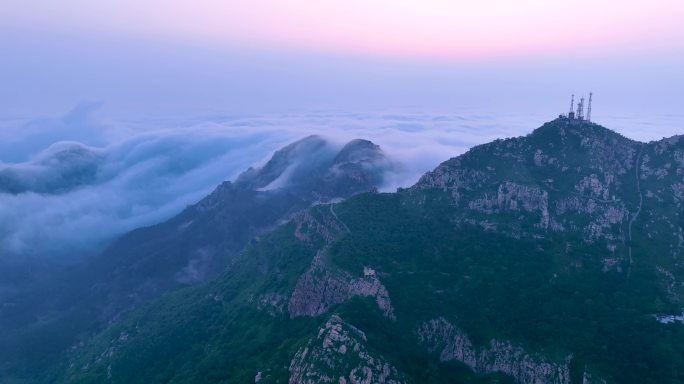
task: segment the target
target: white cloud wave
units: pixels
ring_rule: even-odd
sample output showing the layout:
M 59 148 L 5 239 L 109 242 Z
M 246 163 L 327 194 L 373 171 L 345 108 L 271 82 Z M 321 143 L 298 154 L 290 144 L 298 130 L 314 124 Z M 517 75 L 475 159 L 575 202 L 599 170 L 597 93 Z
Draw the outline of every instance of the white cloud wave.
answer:
M 7 122 L 0 128 L 0 173 L 0 183 L 6 182 L 8 173 L 24 188 L 18 193 L 0 193 L 0 255 L 47 257 L 69 259 L 93 252 L 115 236 L 137 227 L 154 224 L 172 216 L 203 197 L 222 181 L 233 179 L 249 166 L 263 164 L 274 151 L 290 142 L 312 134 L 318 134 L 340 144 L 355 138 L 369 139 L 379 145 L 393 161 L 401 164 L 396 173 L 389 176 L 385 190 L 411 185 L 425 172 L 451 157 L 461 154 L 473 146 L 499 138 L 526 134 L 553 117 L 471 114 L 371 113 L 367 114 L 317 113 L 269 116 L 214 116 L 189 119 L 167 119 L 131 122 L 104 121 L 96 117 L 97 104 L 84 104 L 60 119 L 44 119 L 27 123 Z M 83 153 L 54 160 L 56 152 L 79 148 Z M 621 133 L 630 134 L 629 121 L 615 119 L 627 128 Z M 95 168 L 94 174 L 84 174 L 83 169 Z

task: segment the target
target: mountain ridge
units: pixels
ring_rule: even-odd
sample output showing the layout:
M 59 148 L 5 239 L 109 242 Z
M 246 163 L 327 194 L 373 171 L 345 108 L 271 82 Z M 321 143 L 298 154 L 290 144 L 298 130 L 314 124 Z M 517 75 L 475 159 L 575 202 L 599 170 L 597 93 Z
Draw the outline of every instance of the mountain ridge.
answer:
M 381 185 L 386 174 L 391 171 L 392 163 L 377 145 L 365 140 L 354 140 L 341 147 L 319 136 L 309 136 L 280 149 L 263 166 L 248 169 L 233 182 L 225 181 L 207 196 L 167 221 L 128 232 L 117 239 L 100 254 L 83 264 L 75 265 L 48 279 L 28 294 L 20 292 L 6 300 L 14 305 L 0 307 L 0 324 L 5 331 L 0 356 L 9 361 L 19 356 L 43 356 L 28 347 L 27 337 L 45 339 L 47 354 L 53 354 L 119 318 L 121 314 L 167 292 L 186 286 L 201 284 L 221 273 L 250 241 L 286 221 L 299 211 L 323 200 L 342 199 Z M 284 175 L 288 176 L 278 188 L 263 188 Z
M 299 213 L 275 230 L 256 239 L 224 274 L 205 285 L 177 291 L 129 314 L 87 343 L 70 351 L 54 373 L 57 382 L 216 382 L 308 383 L 324 377 L 337 382 L 512 383 L 530 384 L 549 381 L 560 384 L 684 382 L 684 323 L 663 324 L 656 315 L 679 312 L 684 306 L 683 214 L 684 194 L 684 142 L 678 138 L 646 143 L 632 141 L 602 127 L 555 120 L 526 136 L 492 142 L 445 161 L 411 187 L 392 193 L 362 193 L 340 203 L 320 204 Z

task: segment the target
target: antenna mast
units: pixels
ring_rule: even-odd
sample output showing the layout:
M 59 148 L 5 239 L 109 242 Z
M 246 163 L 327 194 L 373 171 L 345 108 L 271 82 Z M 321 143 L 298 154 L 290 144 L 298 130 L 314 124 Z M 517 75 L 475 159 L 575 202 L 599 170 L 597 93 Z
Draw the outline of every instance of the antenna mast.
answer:
M 574 110 L 574 94 L 572 94 L 570 107 L 569 116 L 571 116 L 573 114 Z
M 591 122 L 591 117 L 592 99 L 592 92 L 590 92 L 589 97 L 589 102 L 587 110 L 587 115 L 586 120 L 589 122 Z
M 578 103 L 577 114 L 577 118 L 578 120 L 582 120 L 584 116 L 583 114 L 584 106 L 584 97 L 582 97 L 581 99 L 580 97 L 580 102 Z

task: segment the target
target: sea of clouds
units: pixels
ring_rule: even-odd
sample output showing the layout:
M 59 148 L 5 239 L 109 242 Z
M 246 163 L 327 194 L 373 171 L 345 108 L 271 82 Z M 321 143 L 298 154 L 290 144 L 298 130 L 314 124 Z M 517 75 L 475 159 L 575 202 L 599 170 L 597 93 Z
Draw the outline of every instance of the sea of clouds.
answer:
M 389 158 L 400 165 L 381 188 L 386 191 L 413 184 L 421 175 L 441 162 L 466 151 L 473 146 L 496 139 L 527 134 L 554 116 L 526 116 L 468 113 L 452 114 L 399 112 L 347 113 L 326 112 L 270 115 L 215 115 L 190 118 L 164 118 L 129 121 L 108 119 L 100 115 L 101 105 L 97 103 L 82 103 L 64 116 L 31 120 L 0 120 L 0 257 L 5 259 L 29 257 L 72 261 L 97 251 L 118 235 L 138 227 L 155 224 L 177 214 L 185 207 L 198 201 L 224 180 L 233 180 L 245 169 L 265 163 L 274 151 L 291 142 L 312 134 L 317 134 L 340 144 L 355 138 L 369 139 L 382 147 Z M 673 119 L 640 122 L 623 117 L 607 117 L 617 130 L 631 138 L 646 140 L 673 135 Z

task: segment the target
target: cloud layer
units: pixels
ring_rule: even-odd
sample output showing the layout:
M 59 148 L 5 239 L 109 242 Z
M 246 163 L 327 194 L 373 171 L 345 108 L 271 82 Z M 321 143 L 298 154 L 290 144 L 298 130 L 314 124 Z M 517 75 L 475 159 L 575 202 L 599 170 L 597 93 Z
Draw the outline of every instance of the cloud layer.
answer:
M 177 213 L 187 205 L 197 201 L 223 180 L 234 178 L 239 172 L 290 140 L 291 136 L 283 133 L 263 131 L 246 132 L 241 129 L 225 129 L 209 125 L 145 132 L 101 147 L 89 146 L 76 142 L 58 142 L 33 156 L 29 161 L 15 163 L 7 162 L 0 165 L 0 252 L 4 257 L 23 256 L 74 258 L 95 250 L 113 236 L 137 227 L 156 223 Z M 30 130 L 14 142 L 30 142 L 32 135 L 40 135 L 39 131 Z M 25 153 L 13 152 L 13 156 L 29 156 L 34 147 L 25 146 Z M 58 124 L 56 131 L 65 130 L 68 125 Z M 92 141 L 93 137 L 86 135 L 81 137 L 86 142 Z
M 411 185 L 424 173 L 446 159 L 464 152 L 472 146 L 500 138 L 526 134 L 545 121 L 543 117 L 527 116 L 456 115 L 389 113 L 355 114 L 320 113 L 270 116 L 214 116 L 191 119 L 165 119 L 120 123 L 97 118 L 98 104 L 81 104 L 63 118 L 6 123 L 0 129 L 0 253 L 4 258 L 32 256 L 72 260 L 96 251 L 114 237 L 129 230 L 163 221 L 204 196 L 223 180 L 232 180 L 247 167 L 265 163 L 274 151 L 291 142 L 312 134 L 317 134 L 339 144 L 355 138 L 366 138 L 381 146 L 391 160 L 401 165 L 395 174 L 389 175 L 384 190 L 391 191 L 398 187 Z M 619 130 L 628 136 L 638 138 L 640 125 L 625 119 L 614 118 Z M 669 133 L 662 125 L 653 127 L 652 139 Z

